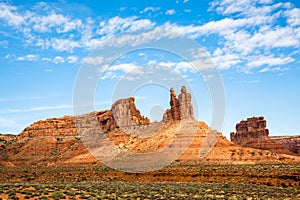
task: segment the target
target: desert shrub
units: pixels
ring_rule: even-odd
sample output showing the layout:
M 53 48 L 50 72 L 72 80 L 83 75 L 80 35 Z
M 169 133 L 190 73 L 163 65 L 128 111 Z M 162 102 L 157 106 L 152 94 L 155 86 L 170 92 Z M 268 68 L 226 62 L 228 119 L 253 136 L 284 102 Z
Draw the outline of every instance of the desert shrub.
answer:
M 47 190 L 43 190 L 43 194 L 46 195 L 50 194 L 49 193 Z
M 55 199 L 59 199 L 64 198 L 64 197 L 63 193 L 59 191 L 56 191 L 52 193 L 51 197 Z

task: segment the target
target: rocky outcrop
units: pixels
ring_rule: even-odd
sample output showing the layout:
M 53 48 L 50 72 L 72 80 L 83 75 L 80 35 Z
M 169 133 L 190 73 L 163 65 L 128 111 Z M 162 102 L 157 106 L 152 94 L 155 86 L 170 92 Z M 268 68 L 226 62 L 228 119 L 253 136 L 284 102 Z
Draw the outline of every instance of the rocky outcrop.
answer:
M 271 139 L 277 143 L 281 145 L 285 148 L 297 155 L 300 156 L 300 136 L 271 136 L 270 139 Z
M 269 138 L 269 131 L 266 127 L 266 120 L 261 115 L 260 117 L 256 117 L 248 118 L 247 120 L 243 120 L 239 123 L 236 126 L 236 133 L 232 132 L 230 133 L 230 137 L 231 141 L 241 146 L 245 147 L 249 147 L 258 149 L 269 150 L 277 153 L 295 155 L 295 154 L 288 149 L 287 149 L 282 145 Z
M 16 139 L 17 136 L 12 134 L 0 134 L 0 147 L 3 146 L 4 146 L 12 142 Z
M 31 125 L 25 128 L 18 137 L 20 138 L 24 138 L 29 137 L 29 138 L 41 136 L 52 136 L 56 137 L 57 136 L 76 135 L 76 129 L 73 116 L 63 116 L 65 117 L 57 118 L 49 118 L 45 120 L 42 120 L 35 122 Z
M 180 120 L 180 106 L 179 101 L 173 88 L 171 88 L 170 91 L 170 106 L 171 108 L 166 110 L 163 117 L 163 121 L 173 121 Z
M 134 101 L 134 97 L 129 97 L 131 98 L 121 99 L 117 101 L 113 104 L 111 109 L 112 113 L 112 116 L 117 127 L 123 127 L 141 125 L 148 125 L 150 124 L 150 120 L 148 118 L 141 115 L 139 110 L 136 107 Z
M 166 110 L 163 117 L 163 121 L 167 122 L 168 121 L 175 121 L 183 119 L 194 119 L 193 107 L 191 103 L 191 94 L 187 92 L 185 86 L 182 86 L 181 91 L 181 95 L 180 93 L 178 98 L 177 98 L 173 88 L 170 89 L 170 106 L 171 108 Z
M 265 117 L 259 116 L 261 117 L 257 117 L 247 118 L 247 120 L 242 120 L 240 123 L 236 124 L 236 133 L 232 132 L 230 134 L 230 140 L 238 144 L 241 143 L 248 138 L 267 138 L 269 134 L 269 130 L 266 127 L 266 120 L 263 118 Z
M 181 90 L 181 94 L 179 94 L 178 99 L 179 99 L 180 111 L 180 119 L 194 119 L 194 116 L 193 107 L 191 103 L 191 94 L 187 92 L 186 87 L 184 86 L 182 86 Z

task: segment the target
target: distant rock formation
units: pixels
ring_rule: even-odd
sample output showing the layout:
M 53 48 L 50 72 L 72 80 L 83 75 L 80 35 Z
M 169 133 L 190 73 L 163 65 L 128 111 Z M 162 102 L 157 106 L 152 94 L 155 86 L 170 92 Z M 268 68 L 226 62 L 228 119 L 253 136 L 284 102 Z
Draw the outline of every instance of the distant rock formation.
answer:
M 261 117 L 257 117 L 247 118 L 247 120 L 242 120 L 240 123 L 236 124 L 236 133 L 232 132 L 230 133 L 230 137 L 231 141 L 237 143 L 237 144 L 242 143 L 245 139 L 250 138 L 267 138 L 269 134 L 269 130 L 266 127 L 266 120 L 263 118 L 265 117 L 259 116 Z
M 170 89 L 170 106 L 171 108 L 166 110 L 163 117 L 163 121 L 175 121 L 183 119 L 194 119 L 193 107 L 191 103 L 191 94 L 187 92 L 185 86 L 182 86 L 181 91 L 181 95 L 180 93 L 178 98 L 177 98 L 173 88 Z
M 299 156 L 300 156 L 300 136 L 272 136 L 269 138 L 273 140 L 277 143 L 282 145 L 283 147 L 296 154 Z
M 244 147 L 248 147 L 265 150 L 269 150 L 273 152 L 285 154 L 295 155 L 296 154 L 286 148 L 281 144 L 276 142 L 269 137 L 269 131 L 266 127 L 266 120 L 261 116 L 257 117 L 247 118 L 247 120 L 243 120 L 239 123 L 236 126 L 236 133 L 232 132 L 230 133 L 230 137 L 231 141 L 239 145 Z

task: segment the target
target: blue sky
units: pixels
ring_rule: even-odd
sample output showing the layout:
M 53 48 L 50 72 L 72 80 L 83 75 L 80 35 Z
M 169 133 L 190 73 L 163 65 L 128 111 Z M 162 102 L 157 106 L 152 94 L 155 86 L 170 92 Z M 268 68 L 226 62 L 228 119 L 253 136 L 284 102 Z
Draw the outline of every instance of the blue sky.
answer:
M 271 135 L 299 135 L 300 103 L 300 71 L 300 1 L 250 0 L 223 0 L 201 1 L 191 0 L 157 1 L 28 1 L 17 1 L 0 1 L 0 75 L 1 79 L 0 92 L 0 133 L 18 133 L 37 120 L 73 114 L 73 93 L 77 75 L 85 62 L 98 62 L 89 55 L 99 46 L 109 39 L 125 33 L 147 32 L 150 37 L 160 37 L 157 30 L 177 33 L 196 41 L 208 55 L 222 78 L 226 101 L 226 115 L 222 132 L 228 137 L 230 131 L 235 131 L 235 124 L 241 120 L 254 116 L 265 116 Z M 195 117 L 210 125 L 213 111 L 210 93 L 205 82 L 207 77 L 200 78 L 186 62 L 177 56 L 158 50 L 145 49 L 129 53 L 111 63 L 110 69 L 99 77 L 99 85 L 95 93 L 95 109 L 109 109 L 113 100 L 112 93 L 122 78 L 140 66 L 149 65 L 163 66 L 175 71 L 188 82 L 193 93 L 193 103 L 199 107 Z M 140 88 L 131 95 L 136 95 L 136 104 L 143 114 L 159 120 L 158 114 L 168 107 L 169 97 L 168 89 L 152 84 Z M 176 94 L 180 92 L 179 86 L 174 87 Z

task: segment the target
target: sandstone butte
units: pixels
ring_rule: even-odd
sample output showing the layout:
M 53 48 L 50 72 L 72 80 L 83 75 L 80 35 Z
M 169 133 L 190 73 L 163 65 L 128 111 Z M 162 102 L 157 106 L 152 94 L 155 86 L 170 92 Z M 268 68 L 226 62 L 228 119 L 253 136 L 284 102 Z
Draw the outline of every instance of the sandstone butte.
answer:
M 282 162 L 299 162 L 299 137 L 269 137 L 266 127 L 266 122 L 263 117 L 251 118 L 236 125 L 237 133 L 231 133 L 231 142 L 225 138 L 222 134 L 209 128 L 204 122 L 194 120 L 193 107 L 191 103 L 191 94 L 187 92 L 186 88 L 182 86 L 181 91 L 178 97 L 172 88 L 170 90 L 170 108 L 165 111 L 162 121 L 151 123 L 147 117 L 142 116 L 140 112 L 136 107 L 133 97 L 118 100 L 112 106 L 110 110 L 96 111 L 80 116 L 66 116 L 58 118 L 52 118 L 38 121 L 27 127 L 18 135 L 0 135 L 0 165 L 5 166 L 25 166 L 34 165 L 38 166 L 61 165 L 91 165 L 100 163 L 90 152 L 106 145 L 105 143 L 97 143 L 97 139 L 93 141 L 91 146 L 87 149 L 82 140 L 90 133 L 100 133 L 105 135 L 113 145 L 123 151 L 142 153 L 154 152 L 162 148 L 171 143 L 176 138 L 180 141 L 191 141 L 188 147 L 175 162 L 212 163 L 241 163 Z M 145 137 L 139 137 L 142 133 Z M 182 126 L 183 123 L 188 126 Z
M 283 154 L 296 155 L 300 156 L 300 136 L 277 136 L 269 137 L 269 131 L 266 127 L 266 120 L 261 116 L 259 117 L 253 117 L 246 120 L 242 120 L 241 122 L 236 125 L 236 133 L 232 132 L 230 133 L 230 137 L 231 141 L 239 145 L 244 147 L 248 147 L 265 150 L 269 150 L 276 153 Z

